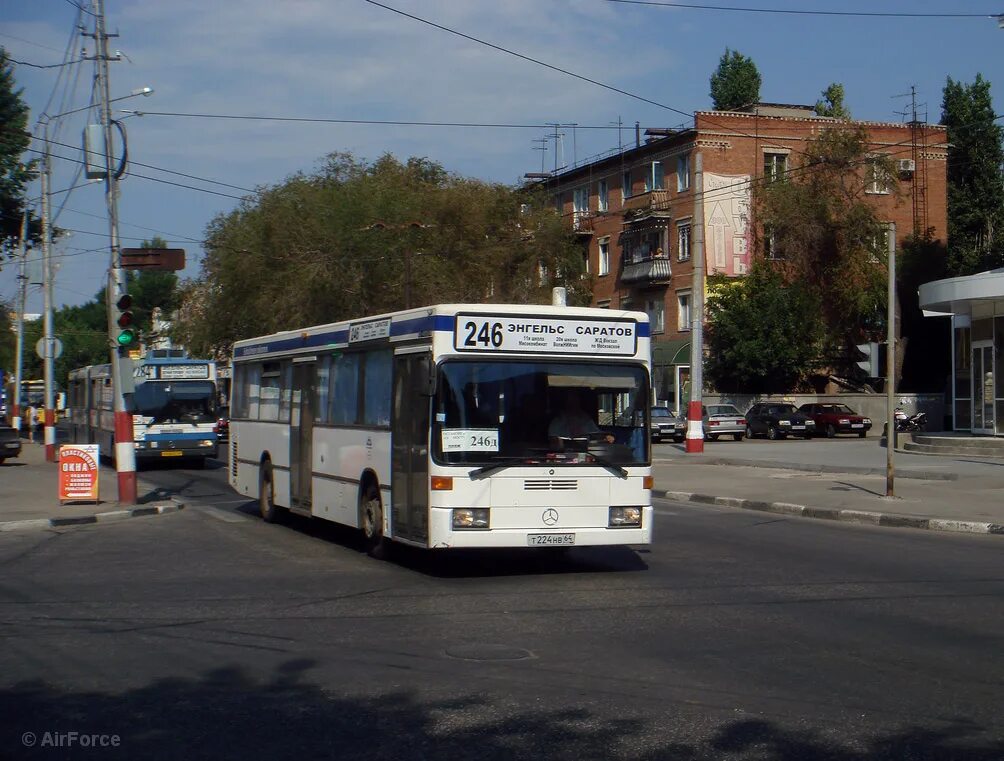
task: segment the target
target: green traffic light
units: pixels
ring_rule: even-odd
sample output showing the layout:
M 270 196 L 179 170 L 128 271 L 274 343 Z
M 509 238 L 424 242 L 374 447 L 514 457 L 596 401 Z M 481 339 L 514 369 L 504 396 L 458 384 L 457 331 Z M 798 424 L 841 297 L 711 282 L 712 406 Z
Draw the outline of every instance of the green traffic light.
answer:
M 124 330 L 118 335 L 117 340 L 118 344 L 123 347 L 129 346 L 131 344 L 135 341 L 135 332 L 131 330 Z

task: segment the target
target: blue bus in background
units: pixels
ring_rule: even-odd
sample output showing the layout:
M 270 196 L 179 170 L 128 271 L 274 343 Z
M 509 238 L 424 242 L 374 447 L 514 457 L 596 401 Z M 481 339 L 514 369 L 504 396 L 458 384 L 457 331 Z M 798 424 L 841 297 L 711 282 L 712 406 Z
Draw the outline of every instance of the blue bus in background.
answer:
M 135 391 L 126 395 L 126 405 L 133 418 L 133 433 L 137 464 L 153 461 L 170 461 L 202 467 L 207 459 L 218 455 L 216 365 L 214 361 L 190 358 L 182 350 L 150 350 L 145 358 L 133 361 Z M 86 444 L 100 444 L 102 454 L 114 456 L 114 402 L 111 365 L 94 365 L 70 371 L 68 395 L 70 442 Z

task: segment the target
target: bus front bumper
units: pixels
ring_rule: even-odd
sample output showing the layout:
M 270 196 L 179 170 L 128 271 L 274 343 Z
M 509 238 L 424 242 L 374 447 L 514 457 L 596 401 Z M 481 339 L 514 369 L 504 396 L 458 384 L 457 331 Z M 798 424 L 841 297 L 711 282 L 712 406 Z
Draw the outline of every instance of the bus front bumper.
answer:
M 196 441 L 175 442 L 176 446 L 171 447 L 164 442 L 158 442 L 136 441 L 135 446 L 135 458 L 146 460 L 160 460 L 202 458 L 216 458 L 218 454 L 218 446 L 215 442 L 210 445 L 203 445 Z
M 570 526 L 543 526 L 535 528 L 524 528 L 454 529 L 452 525 L 452 509 L 431 508 L 430 525 L 430 549 L 462 548 L 510 548 L 525 547 L 529 548 L 643 545 L 651 544 L 652 534 L 653 509 L 650 505 L 642 507 L 642 521 L 640 527 Z

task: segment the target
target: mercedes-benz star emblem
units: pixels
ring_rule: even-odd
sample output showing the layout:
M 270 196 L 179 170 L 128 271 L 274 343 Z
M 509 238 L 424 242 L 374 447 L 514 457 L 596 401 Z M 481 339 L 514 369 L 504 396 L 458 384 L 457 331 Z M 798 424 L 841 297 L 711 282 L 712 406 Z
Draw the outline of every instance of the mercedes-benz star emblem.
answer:
M 551 508 L 544 511 L 542 515 L 542 519 L 545 524 L 549 526 L 555 525 L 558 522 L 559 518 L 558 512 L 555 509 Z

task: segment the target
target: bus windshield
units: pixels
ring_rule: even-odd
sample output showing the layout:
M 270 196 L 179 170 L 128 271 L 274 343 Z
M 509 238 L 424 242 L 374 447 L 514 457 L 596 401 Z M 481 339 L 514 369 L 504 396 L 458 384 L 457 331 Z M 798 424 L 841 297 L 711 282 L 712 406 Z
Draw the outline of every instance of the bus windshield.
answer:
M 451 360 L 441 365 L 433 416 L 432 446 L 435 459 L 443 464 L 485 466 L 497 463 L 547 464 L 557 462 L 628 465 L 646 464 L 649 458 L 648 437 L 649 394 L 646 369 L 640 365 L 577 363 L 557 361 L 480 361 Z
M 212 382 L 200 381 L 177 381 L 175 382 L 145 382 L 137 385 L 133 398 L 133 413 L 147 417 L 152 417 L 154 423 L 204 423 L 215 422 L 215 387 Z

